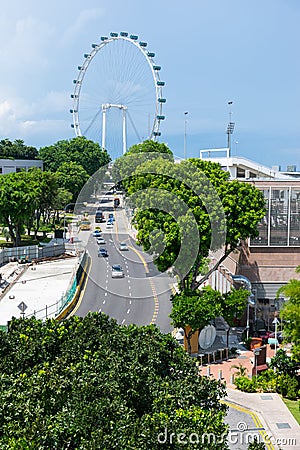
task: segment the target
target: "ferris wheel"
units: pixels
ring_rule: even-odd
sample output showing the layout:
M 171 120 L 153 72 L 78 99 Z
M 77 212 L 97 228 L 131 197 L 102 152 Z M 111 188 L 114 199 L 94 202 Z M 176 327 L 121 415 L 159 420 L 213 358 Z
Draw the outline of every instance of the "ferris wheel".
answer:
M 161 135 L 160 124 L 165 118 L 163 114 L 163 107 L 166 102 L 162 92 L 165 82 L 160 79 L 161 66 L 154 63 L 155 53 L 147 51 L 147 42 L 139 41 L 138 36 L 122 32 L 120 33 L 110 33 L 110 37 L 102 36 L 99 44 L 92 44 L 92 49 L 90 53 L 85 54 L 83 64 L 78 67 L 79 72 L 77 78 L 73 80 L 75 87 L 72 96 L 72 110 L 73 122 L 71 126 L 75 131 L 75 136 L 84 136 L 96 142 L 108 151 L 113 160 L 122 154 L 132 145 L 148 139 L 156 139 Z

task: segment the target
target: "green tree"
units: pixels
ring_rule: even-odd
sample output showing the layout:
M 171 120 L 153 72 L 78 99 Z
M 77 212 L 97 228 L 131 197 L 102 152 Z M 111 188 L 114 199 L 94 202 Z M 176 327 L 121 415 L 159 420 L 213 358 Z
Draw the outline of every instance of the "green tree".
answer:
M 81 165 L 74 162 L 66 163 L 61 164 L 61 165 L 56 173 L 59 187 L 69 190 L 73 196 L 73 201 L 75 202 L 82 188 L 89 178 L 88 174 Z
M 23 230 L 25 224 L 31 219 L 34 214 L 36 203 L 36 197 L 38 194 L 35 183 L 32 183 L 31 174 L 28 172 L 22 172 L 18 173 L 11 173 L 0 176 L 0 221 L 7 227 L 14 246 L 19 246 L 21 242 L 21 233 Z
M 170 335 L 164 335 L 154 326 L 139 327 L 132 325 L 128 327 L 117 325 L 116 321 L 102 314 L 94 313 L 83 318 L 73 317 L 61 323 L 51 319 L 43 324 L 35 319 L 11 320 L 8 333 L 0 332 L 0 444 L 1 450 L 18 449 L 68 449 L 91 450 L 96 448 L 134 450 L 162 449 L 158 437 L 167 438 L 163 448 L 179 450 L 183 448 L 176 439 L 170 442 L 171 432 L 174 436 L 198 434 L 200 441 L 189 444 L 189 449 L 198 449 L 203 433 L 213 433 L 217 436 L 226 436 L 227 425 L 223 424 L 227 407 L 219 401 L 225 394 L 225 388 L 216 381 L 200 376 L 194 360 L 189 357 Z M 224 442 L 219 439 L 209 447 L 214 450 L 224 450 Z
M 122 160 L 120 172 L 131 206 L 135 209 L 134 223 L 138 230 L 137 239 L 144 249 L 156 255 L 155 263 L 160 270 L 164 271 L 173 266 L 175 272 L 179 277 L 181 290 L 196 290 L 233 250 L 237 248 L 241 241 L 258 234 L 257 225 L 265 213 L 265 201 L 262 193 L 251 184 L 228 180 L 229 174 L 221 169 L 219 164 L 193 159 L 176 164 L 167 156 L 143 153 L 130 155 L 130 151 Z M 198 277 L 207 258 L 210 250 L 218 250 L 221 246 L 224 254 L 205 275 Z
M 266 448 L 263 442 L 259 442 L 255 436 L 253 442 L 250 443 L 248 447 L 248 450 L 265 450 Z
M 293 343 L 292 351 L 294 358 L 300 361 L 300 280 L 295 279 L 291 279 L 288 283 L 280 288 L 277 293 L 277 296 L 284 295 L 288 300 L 284 304 L 282 309 L 280 312 L 280 316 L 284 321 L 284 335 L 289 341 Z M 298 266 L 295 273 L 300 273 L 300 266 Z
M 166 144 L 151 140 L 147 140 L 143 142 L 132 146 L 130 148 L 125 156 L 132 154 L 151 153 L 155 153 L 164 154 L 168 155 L 173 156 L 172 152 Z
M 28 234 L 30 234 L 30 229 L 33 225 L 34 227 L 35 238 L 37 238 L 38 230 L 39 232 L 41 221 L 42 216 L 44 220 L 48 212 L 53 206 L 56 200 L 58 193 L 58 180 L 56 174 L 51 173 L 46 171 L 44 172 L 39 169 L 33 168 L 28 171 L 29 182 L 35 191 L 35 199 L 34 204 L 35 208 L 34 217 L 32 215 L 27 222 Z
M 55 211 L 58 222 L 59 220 L 59 212 L 65 209 L 66 206 L 72 202 L 73 195 L 68 189 L 62 188 L 58 188 L 56 197 L 52 206 Z
M 72 162 L 82 166 L 88 175 L 91 175 L 97 171 L 100 167 L 110 163 L 110 158 L 106 150 L 102 149 L 99 144 L 87 139 L 84 137 L 77 137 L 70 140 L 62 140 L 50 146 L 40 148 L 39 153 L 39 158 L 43 160 L 45 170 L 49 170 L 53 172 L 59 171 L 62 164 L 69 164 Z
M 185 336 L 187 340 L 188 348 L 188 352 L 191 353 L 191 343 L 190 343 L 192 335 L 198 330 L 202 329 L 218 316 L 220 316 L 222 312 L 221 307 L 221 294 L 208 286 L 199 291 L 188 292 L 184 291 L 177 295 L 175 295 L 172 301 L 172 310 L 170 316 L 174 327 L 182 327 L 185 331 Z
M 229 347 L 229 340 L 230 328 L 235 324 L 235 320 L 241 317 L 241 316 L 245 310 L 250 293 L 250 292 L 244 289 L 236 289 L 232 288 L 229 292 L 222 295 L 221 304 L 222 312 L 222 316 L 226 321 L 229 326 L 227 330 L 227 347 Z
M 285 350 L 280 348 L 272 358 L 269 364 L 269 367 L 276 370 L 276 373 L 281 374 L 287 374 L 292 377 L 295 376 L 298 371 L 299 367 L 299 362 L 295 361 L 292 357 L 288 356 Z
M 25 145 L 23 140 L 17 139 L 12 142 L 8 139 L 3 139 L 5 140 L 0 140 L 0 158 L 22 159 L 26 160 L 31 159 L 38 159 L 38 150 L 34 147 Z

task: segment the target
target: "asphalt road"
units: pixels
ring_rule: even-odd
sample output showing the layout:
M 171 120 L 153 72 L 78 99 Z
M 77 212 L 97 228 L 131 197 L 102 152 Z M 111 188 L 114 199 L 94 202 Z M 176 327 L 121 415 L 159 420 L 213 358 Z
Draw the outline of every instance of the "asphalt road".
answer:
M 92 259 L 92 263 L 88 276 L 87 284 L 79 307 L 76 311 L 77 315 L 84 316 L 90 311 L 100 311 L 116 319 L 119 324 L 126 324 L 147 325 L 154 322 L 164 333 L 172 331 L 169 315 L 171 308 L 170 298 L 175 280 L 167 275 L 159 273 L 154 265 L 150 256 L 139 248 L 129 234 L 123 209 L 118 209 L 115 214 L 116 219 L 112 230 L 106 230 L 106 223 L 98 224 L 93 224 L 93 230 L 100 225 L 106 244 L 100 246 L 106 248 L 108 252 L 108 257 L 98 257 L 98 245 L 91 232 L 87 240 L 86 247 Z M 112 264 L 121 264 L 125 274 L 125 278 L 111 278 L 111 268 Z M 126 242 L 129 250 L 124 252 L 119 250 L 119 242 Z

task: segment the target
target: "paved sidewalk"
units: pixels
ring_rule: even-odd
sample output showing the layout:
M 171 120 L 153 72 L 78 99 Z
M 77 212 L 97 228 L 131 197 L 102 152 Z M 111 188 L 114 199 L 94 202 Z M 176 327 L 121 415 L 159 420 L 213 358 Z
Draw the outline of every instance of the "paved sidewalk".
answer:
M 47 307 L 47 317 L 53 317 L 57 314 L 57 310 L 60 306 L 59 301 L 69 288 L 74 278 L 75 271 L 77 270 L 79 257 L 70 257 L 68 258 L 59 258 L 55 260 L 40 262 L 36 264 L 32 265 L 13 263 L 9 263 L 0 268 L 0 272 L 10 283 L 5 292 L 0 294 L 0 325 L 6 325 L 9 320 L 13 317 L 21 317 L 21 311 L 18 307 L 22 301 L 26 304 L 25 317 L 33 313 L 38 318 L 44 318 L 46 305 Z
M 240 412 L 241 419 L 245 414 L 250 416 L 255 424 L 261 435 L 265 439 L 267 450 L 273 449 L 292 450 L 300 449 L 300 427 L 278 393 L 245 393 L 238 390 L 232 382 L 232 375 L 236 373 L 238 369 L 231 367 L 241 365 L 247 369 L 246 376 L 252 374 L 253 360 L 254 355 L 252 351 L 243 351 L 236 357 L 206 366 L 199 367 L 200 373 L 205 376 L 209 375 L 217 379 L 221 378 L 223 382 L 226 382 L 227 392 L 227 396 L 226 401 L 231 407 Z M 267 363 L 274 355 L 274 350 L 267 344 Z M 243 431 L 247 434 L 247 427 Z
M 208 367 L 211 375 L 215 378 L 219 380 L 220 374 L 223 381 L 225 381 L 228 387 L 235 387 L 235 385 L 231 383 L 232 377 L 237 373 L 237 369 L 231 366 L 240 366 L 240 365 L 246 369 L 246 376 L 250 375 L 252 374 L 253 360 L 254 358 L 253 351 L 243 351 L 235 357 L 230 358 L 230 359 L 204 366 L 199 368 L 202 375 L 207 375 Z M 268 344 L 267 347 L 267 363 L 273 357 L 275 352 L 273 348 L 272 350 Z
M 227 388 L 227 401 L 240 408 L 241 411 L 248 410 L 258 425 L 260 420 L 262 425 L 266 432 L 264 439 L 272 445 L 267 445 L 267 448 L 271 448 L 287 450 L 295 450 L 300 448 L 300 427 L 295 419 L 279 395 L 275 393 L 245 393 L 231 388 Z M 257 415 L 259 420 L 253 416 L 253 413 Z

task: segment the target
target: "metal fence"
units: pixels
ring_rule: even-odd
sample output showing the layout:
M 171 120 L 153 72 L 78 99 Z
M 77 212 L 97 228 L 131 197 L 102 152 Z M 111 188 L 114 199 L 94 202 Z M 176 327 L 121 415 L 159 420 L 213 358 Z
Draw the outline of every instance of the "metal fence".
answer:
M 26 318 L 34 317 L 38 320 L 46 320 L 51 317 L 55 317 L 59 315 L 66 307 L 72 300 L 75 294 L 77 286 L 83 271 L 86 263 L 87 254 L 85 251 L 78 262 L 78 266 L 73 272 L 67 291 L 61 296 L 61 298 L 54 303 L 50 305 L 46 305 L 46 307 L 40 310 L 37 310 L 30 314 L 23 316 Z
M 65 253 L 65 246 L 63 242 L 58 244 L 53 244 L 40 247 L 36 245 L 20 247 L 4 248 L 0 251 L 0 266 L 11 261 L 17 260 L 21 258 L 26 258 L 30 260 L 36 259 L 40 259 L 48 257 L 53 257 L 58 256 Z

